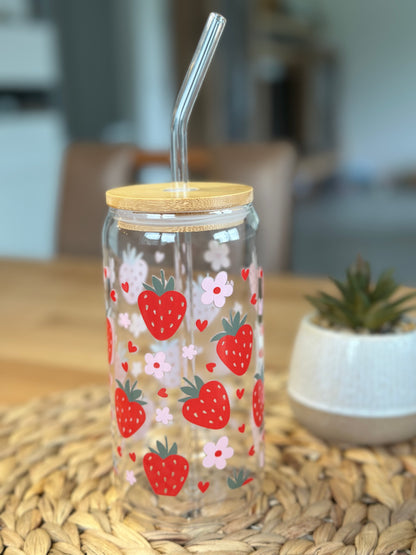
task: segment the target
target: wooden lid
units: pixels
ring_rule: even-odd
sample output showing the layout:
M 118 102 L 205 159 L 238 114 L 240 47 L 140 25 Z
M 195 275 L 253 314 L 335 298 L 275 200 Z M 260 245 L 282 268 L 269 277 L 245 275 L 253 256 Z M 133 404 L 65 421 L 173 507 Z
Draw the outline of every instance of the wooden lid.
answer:
M 187 192 L 176 187 L 174 182 L 167 183 L 136 185 L 127 186 L 111 189 L 106 192 L 106 201 L 109 206 L 118 209 L 149 213 L 184 213 L 216 210 L 246 205 L 253 201 L 253 188 L 246 185 L 215 182 L 189 182 Z

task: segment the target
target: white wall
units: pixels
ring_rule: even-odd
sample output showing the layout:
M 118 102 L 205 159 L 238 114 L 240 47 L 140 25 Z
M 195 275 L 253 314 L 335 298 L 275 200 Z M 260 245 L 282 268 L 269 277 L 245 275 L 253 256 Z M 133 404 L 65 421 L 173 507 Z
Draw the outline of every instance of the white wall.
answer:
M 386 175 L 408 168 L 416 170 L 416 0 L 315 0 L 326 21 L 326 37 L 338 50 L 342 62 L 339 105 L 339 117 L 342 164 L 348 173 Z
M 55 229 L 58 206 L 58 188 L 61 159 L 66 139 L 66 134 L 61 115 L 56 110 L 47 110 L 6 115 L 0 116 L 0 151 L 2 155 L 0 167 L 0 187 L 2 216 L 0 222 L 0 256 L 32 258 L 48 258 L 54 255 L 55 248 Z

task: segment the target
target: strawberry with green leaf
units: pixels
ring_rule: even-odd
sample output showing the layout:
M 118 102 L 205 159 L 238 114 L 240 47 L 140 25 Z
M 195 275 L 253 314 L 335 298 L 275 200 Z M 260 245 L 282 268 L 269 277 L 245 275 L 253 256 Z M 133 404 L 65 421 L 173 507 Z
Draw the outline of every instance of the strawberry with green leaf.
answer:
M 137 381 L 130 387 L 130 380 L 126 380 L 124 385 L 118 380 L 116 380 L 118 385 L 115 391 L 115 409 L 117 422 L 120 433 L 125 438 L 129 437 L 139 430 L 146 420 L 146 413 L 142 407 L 147 403 L 139 398 L 142 396 L 142 390 L 136 389 Z
M 189 470 L 189 464 L 185 457 L 177 454 L 177 445 L 175 442 L 169 449 L 167 438 L 165 435 L 165 444 L 159 441 L 156 442 L 156 450 L 149 447 L 150 453 L 145 454 L 143 458 L 143 466 L 149 482 L 156 495 L 176 496 L 182 488 L 187 478 Z
M 222 362 L 235 374 L 239 376 L 243 375 L 247 371 L 251 358 L 253 343 L 253 331 L 251 325 L 246 324 L 247 314 L 241 319 L 240 313 L 236 312 L 234 317 L 230 311 L 230 320 L 228 321 L 224 318 L 222 321 L 224 331 L 220 332 L 211 339 L 211 341 L 218 341 L 216 348 L 217 353 Z
M 188 385 L 180 389 L 188 396 L 178 400 L 184 403 L 182 410 L 184 418 L 190 422 L 202 427 L 212 429 L 219 429 L 223 428 L 227 425 L 230 418 L 230 404 L 227 392 L 222 384 L 216 380 L 212 380 L 206 383 L 198 376 L 195 376 L 195 384 L 185 378 L 184 379 Z
M 164 270 L 161 270 L 161 279 L 152 276 L 152 287 L 145 283 L 143 285 L 145 290 L 141 292 L 138 298 L 138 304 L 144 321 L 149 331 L 156 340 L 165 340 L 171 338 L 176 332 L 183 320 L 185 315 L 187 304 L 185 296 L 181 293 L 174 290 L 174 279 L 172 275 L 166 283 L 165 278 Z
M 249 477 L 249 473 L 243 469 L 239 470 L 241 471 L 234 470 L 233 475 L 232 477 L 228 477 L 227 481 L 229 489 L 236 489 L 243 486 L 247 484 L 253 480 L 253 477 Z

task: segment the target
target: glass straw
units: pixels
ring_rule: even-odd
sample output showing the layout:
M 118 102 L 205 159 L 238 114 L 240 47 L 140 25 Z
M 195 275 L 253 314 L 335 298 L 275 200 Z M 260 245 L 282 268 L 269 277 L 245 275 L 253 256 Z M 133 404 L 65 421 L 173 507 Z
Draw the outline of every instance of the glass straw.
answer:
M 190 116 L 196 99 L 201 87 L 225 26 L 226 20 L 223 16 L 217 13 L 211 13 L 208 18 L 187 72 L 177 97 L 173 112 L 171 127 L 171 167 L 172 179 L 176 185 L 176 189 L 186 192 L 188 179 L 187 148 L 187 130 Z

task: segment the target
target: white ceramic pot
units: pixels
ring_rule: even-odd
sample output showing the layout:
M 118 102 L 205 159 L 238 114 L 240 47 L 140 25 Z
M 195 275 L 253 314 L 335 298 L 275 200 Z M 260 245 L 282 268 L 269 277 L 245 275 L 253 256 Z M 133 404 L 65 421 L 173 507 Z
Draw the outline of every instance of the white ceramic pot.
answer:
M 299 422 L 317 435 L 330 441 L 367 444 L 390 443 L 404 440 L 416 436 L 416 331 L 392 334 L 363 335 L 347 332 L 334 331 L 319 327 L 311 322 L 311 314 L 302 319 L 294 346 L 290 368 L 288 390 L 293 410 Z

